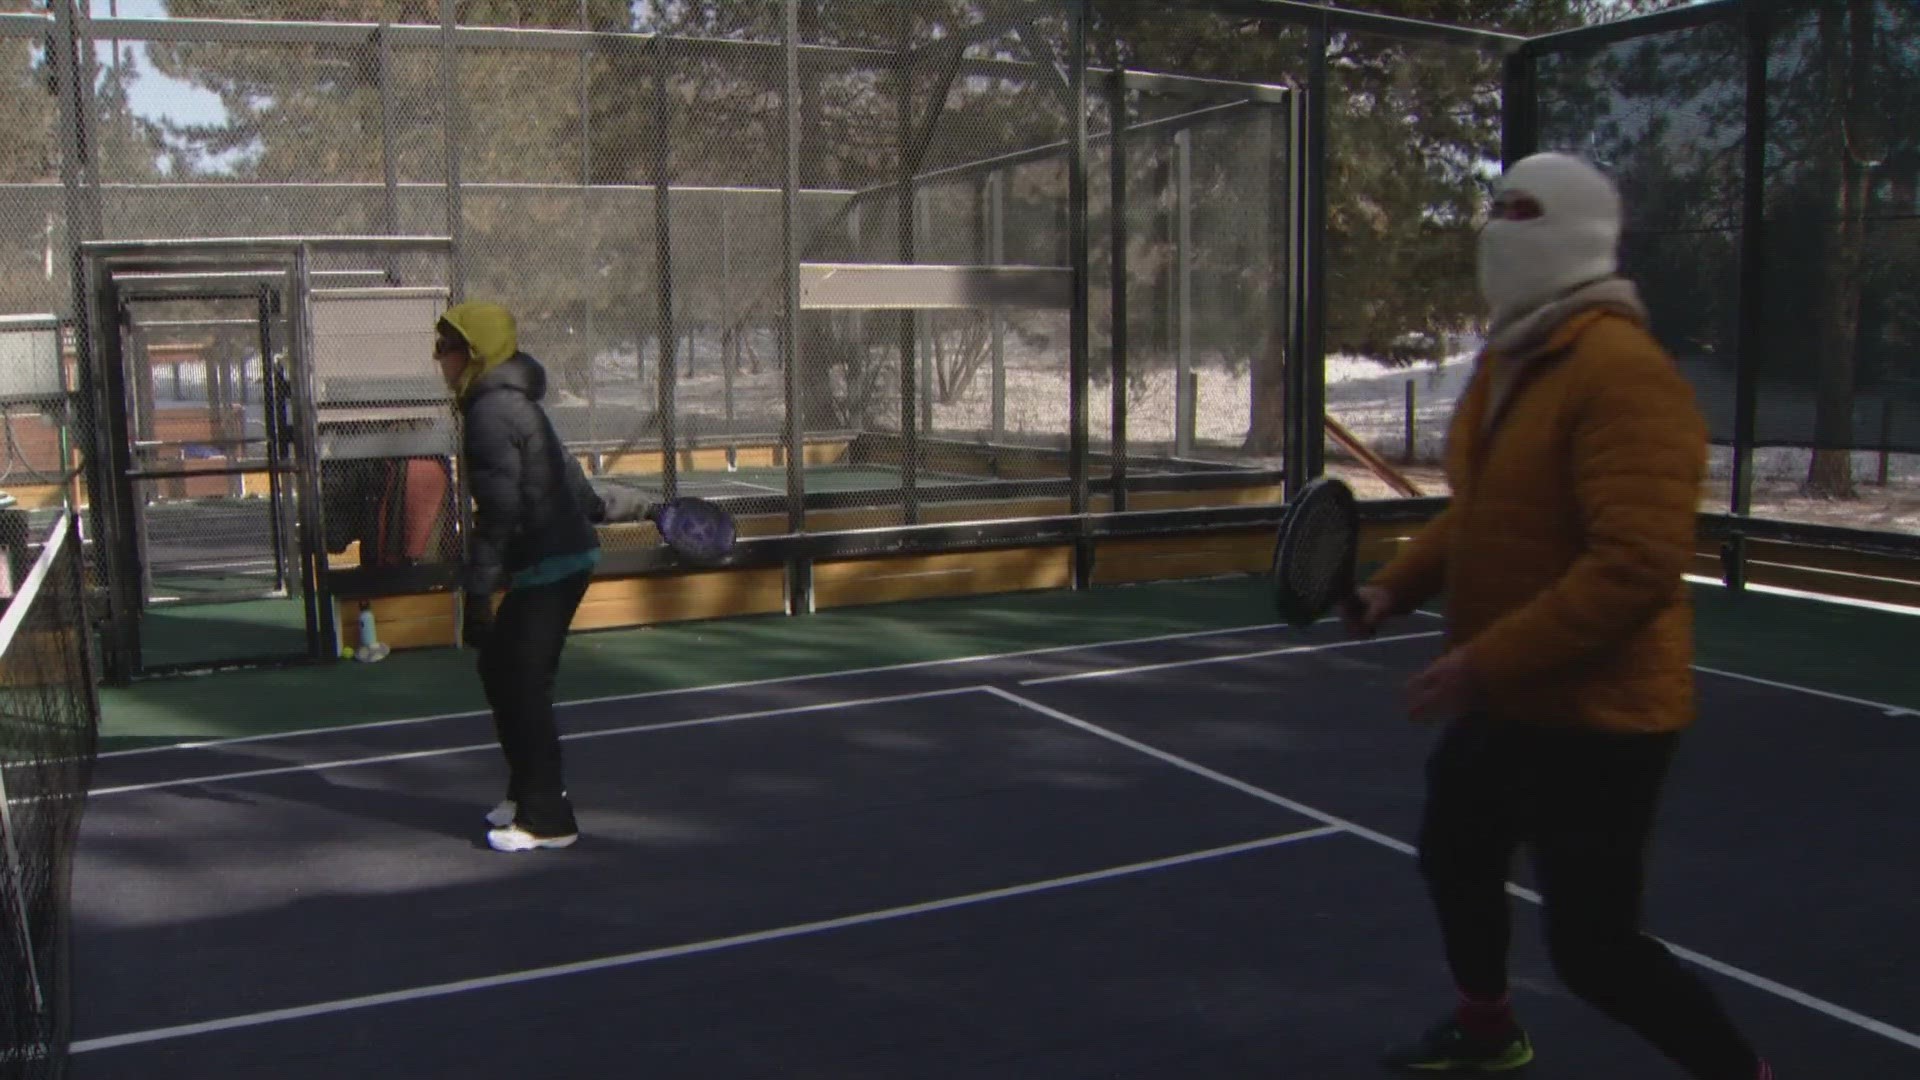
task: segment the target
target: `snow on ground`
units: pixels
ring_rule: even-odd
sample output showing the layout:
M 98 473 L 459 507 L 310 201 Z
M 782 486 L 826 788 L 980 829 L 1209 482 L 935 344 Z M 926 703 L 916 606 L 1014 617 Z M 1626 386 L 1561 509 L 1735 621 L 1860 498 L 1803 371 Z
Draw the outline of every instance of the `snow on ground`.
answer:
M 1368 358 L 1338 355 L 1327 360 L 1326 393 L 1329 414 L 1431 494 L 1445 494 L 1445 481 L 1438 468 L 1447 422 L 1471 372 L 1473 353 L 1463 351 L 1440 362 L 1393 369 Z M 1920 454 L 1891 454 L 1887 486 L 1877 484 L 1881 456 L 1876 451 L 1853 454 L 1859 496 L 1850 500 L 1810 499 L 1798 493 L 1811 453 L 1805 449 L 1769 448 L 1754 452 L 1754 516 L 1920 534 Z M 727 422 L 726 385 L 715 348 L 699 341 L 675 388 L 681 434 L 694 437 L 771 434 L 782 430 L 783 384 L 768 341 L 754 345 L 765 355 L 757 372 L 742 368 L 733 379 L 733 420 Z M 1064 351 L 1046 343 L 1031 345 L 1008 335 L 1004 431 L 1010 440 L 1064 444 L 1069 425 L 1068 374 Z M 1249 466 L 1278 468 L 1278 455 L 1253 455 L 1241 449 L 1249 428 L 1252 395 L 1250 374 L 1214 360 L 1197 363 L 1196 458 Z M 550 403 L 557 411 L 601 413 L 594 430 L 597 438 L 621 439 L 636 410 L 651 410 L 657 394 L 651 357 L 644 372 L 631 354 L 603 356 L 596 366 L 592 410 L 584 397 L 556 386 Z M 1130 378 L 1127 396 L 1129 443 L 1140 454 L 1165 453 L 1172 447 L 1176 402 L 1174 369 L 1162 364 Z M 983 364 L 969 385 L 950 400 L 933 402 L 933 433 L 976 438 L 991 430 L 990 374 Z M 1728 507 L 1732 450 L 1715 447 L 1701 507 L 1717 512 Z M 1089 409 L 1090 434 L 1097 447 L 1111 434 L 1110 392 L 1097 356 Z M 1333 450 L 1328 468 L 1350 481 L 1364 498 L 1391 497 L 1391 488 Z M 867 427 L 881 431 L 897 425 L 896 375 L 885 371 Z M 1414 454 L 1406 458 L 1406 404 L 1410 385 L 1414 403 Z M 181 398 L 205 400 L 201 386 L 187 385 Z M 1064 325 L 1045 329 L 1047 342 L 1064 340 Z

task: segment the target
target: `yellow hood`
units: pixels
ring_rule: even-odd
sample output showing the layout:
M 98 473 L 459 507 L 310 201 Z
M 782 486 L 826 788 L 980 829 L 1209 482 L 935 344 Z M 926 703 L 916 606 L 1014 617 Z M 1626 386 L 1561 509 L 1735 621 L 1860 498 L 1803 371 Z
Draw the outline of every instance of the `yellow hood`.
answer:
M 515 319 L 507 309 L 495 303 L 477 301 L 459 304 L 449 309 L 441 318 L 441 323 L 452 328 L 467 342 L 472 358 L 461 379 L 458 394 L 463 398 L 474 381 L 512 357 L 518 350 Z

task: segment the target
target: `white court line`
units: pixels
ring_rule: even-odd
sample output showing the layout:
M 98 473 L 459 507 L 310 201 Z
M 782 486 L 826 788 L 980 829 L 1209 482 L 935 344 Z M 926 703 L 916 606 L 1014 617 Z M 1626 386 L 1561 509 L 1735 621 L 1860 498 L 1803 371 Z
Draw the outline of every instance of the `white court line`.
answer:
M 1181 757 L 1000 688 L 988 687 L 987 692 L 1087 733 L 1092 734 L 1275 805 L 1281 806 L 1406 855 L 1418 855 L 1415 846 L 1221 773 Z M 1738 982 L 1793 1002 L 1811 1010 L 1914 1049 L 1920 1049 L 1920 1036 L 1697 952 L 1664 942 L 1676 955 Z M 1507 892 L 1536 904 L 1543 903 L 1537 892 L 1508 883 Z
M 1049 647 L 793 675 L 557 701 L 556 708 L 569 708 L 681 695 L 754 688 L 834 678 L 878 674 L 940 666 L 982 663 L 1067 652 L 1159 643 L 1196 638 L 1289 629 L 1285 623 L 1266 623 Z M 488 711 L 481 709 L 406 718 L 141 747 L 101 752 L 97 757 L 106 759 L 169 751 L 215 748 L 238 744 L 304 737 L 322 737 L 338 733 L 486 716 Z
M 1746 581 L 1742 587 L 1748 591 L 1791 598 L 1808 600 L 1836 606 L 1851 607 L 1904 615 L 1920 614 L 1920 607 L 1861 599 Z M 1724 579 L 1688 574 L 1685 579 L 1692 583 L 1726 589 Z M 1843 574 L 1847 577 L 1886 581 L 1895 579 L 1878 578 L 1871 575 Z
M 784 489 L 737 479 L 728 479 L 724 483 L 732 485 L 748 488 L 763 492 L 784 495 L 788 493 Z
M 1917 716 L 1914 710 L 1882 702 L 1832 692 L 1694 664 L 1695 670 L 1705 674 L 1818 697 L 1873 709 L 1879 711 L 1888 716 Z
M 1170 662 L 1104 669 L 1093 671 L 1023 680 L 1020 686 L 1032 686 L 1160 671 L 1220 663 L 1228 663 L 1280 656 L 1317 653 L 1371 645 L 1431 638 L 1441 636 L 1443 631 L 1430 631 L 1382 637 L 1286 647 L 1247 653 L 1216 656 Z
M 245 779 L 371 765 L 499 749 L 498 742 L 489 742 L 224 773 L 96 789 L 89 792 L 89 798 Z M 560 735 L 563 742 L 630 734 L 643 734 L 708 726 L 731 722 L 920 700 L 980 692 L 983 686 L 964 686 L 915 693 L 851 699 L 675 721 L 636 725 Z
M 1766 686 L 1771 688 L 1833 700 L 1876 710 L 1890 716 L 1913 716 L 1920 715 L 1916 710 L 1883 702 L 1819 689 L 1797 684 L 1767 679 L 1703 665 L 1695 664 L 1692 669 L 1704 674 Z M 1442 615 L 1420 610 L 1417 615 L 1431 619 L 1442 619 Z
M 1002 688 L 985 686 L 984 691 L 1029 710 L 1154 758 L 1165 763 L 1231 788 L 1245 794 L 1409 855 L 1416 853 L 1413 846 L 1345 819 L 1258 787 L 1105 728 L 1098 726 Z
M 1341 830 L 1322 827 L 1124 865 L 969 894 L 708 940 L 522 971 L 451 982 L 74 1042 L 69 1051 L 79 1054 L 383 1006 L 392 1005 L 715 952 L 924 915 L 1136 875 L 1265 850 L 1333 834 Z

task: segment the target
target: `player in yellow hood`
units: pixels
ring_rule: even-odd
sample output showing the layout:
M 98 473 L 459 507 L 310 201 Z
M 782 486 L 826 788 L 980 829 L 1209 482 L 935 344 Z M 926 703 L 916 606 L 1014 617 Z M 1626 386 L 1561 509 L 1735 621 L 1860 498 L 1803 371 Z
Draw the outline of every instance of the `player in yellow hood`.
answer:
M 593 522 L 603 516 L 599 501 L 542 408 L 548 380 L 539 362 L 520 350 L 514 316 L 499 304 L 472 301 L 448 309 L 437 325 L 435 355 L 464 420 L 461 463 L 473 503 L 473 530 L 463 581 L 465 641 L 479 650 L 479 671 L 509 770 L 506 798 L 488 814 L 490 845 L 503 852 L 565 847 L 577 840 L 577 823 L 564 785 L 561 748 L 553 706 L 553 683 L 572 621 L 600 556 Z M 504 589 L 496 614 L 492 601 Z

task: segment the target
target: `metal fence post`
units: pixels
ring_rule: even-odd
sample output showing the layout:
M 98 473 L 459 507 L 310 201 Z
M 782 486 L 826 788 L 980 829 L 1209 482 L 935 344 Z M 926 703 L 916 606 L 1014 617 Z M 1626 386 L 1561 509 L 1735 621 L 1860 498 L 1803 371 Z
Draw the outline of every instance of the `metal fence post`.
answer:
M 377 91 L 380 116 L 381 152 L 384 186 L 380 228 L 385 235 L 397 235 L 399 231 L 398 182 L 394 124 L 395 106 L 392 95 L 390 25 L 384 15 L 375 33 Z M 389 285 L 398 283 L 397 260 L 389 253 L 385 260 L 386 280 Z
M 930 435 L 934 428 L 934 412 L 938 375 L 938 359 L 931 312 L 923 309 L 914 312 L 919 371 L 919 424 L 921 433 Z M 932 238 L 934 234 L 931 226 L 930 192 L 924 188 L 914 191 L 914 231 L 917 253 L 919 237 Z
M 594 52 L 583 48 L 580 55 L 577 105 L 580 124 L 581 241 L 580 246 L 580 280 L 583 293 L 591 294 L 597 242 L 594 221 L 591 86 L 591 62 Z M 586 439 L 593 471 L 599 472 L 601 460 L 597 447 L 598 419 L 597 362 L 600 349 L 593 304 L 588 300 L 583 309 L 586 395 Z M 580 27 L 583 32 L 593 33 L 587 0 L 580 0 Z
M 720 302 L 722 337 L 720 342 L 723 392 L 723 415 L 726 432 L 726 460 L 729 471 L 738 467 L 738 445 L 736 423 L 736 393 L 735 382 L 738 351 L 738 332 L 735 318 L 732 284 L 732 234 L 731 207 L 723 201 L 719 215 L 720 269 Z
M 1729 509 L 1733 525 L 1722 554 L 1726 587 L 1735 591 L 1744 590 L 1746 547 L 1741 521 L 1750 514 L 1752 495 L 1752 460 L 1757 424 L 1758 373 L 1766 330 L 1766 231 L 1765 182 L 1768 116 L 1767 87 L 1771 30 L 1767 3 L 1752 3 L 1745 10 L 1746 71 L 1742 225 L 1740 253 L 1739 312 L 1735 398 L 1734 442 Z
M 1185 400 L 1189 392 L 1192 370 L 1194 336 L 1192 255 L 1193 251 L 1192 215 L 1192 129 L 1183 127 L 1174 134 L 1174 283 L 1176 362 L 1176 409 L 1175 456 L 1186 457 L 1193 453 L 1194 430 L 1189 418 L 1194 415 L 1193 402 Z
M 449 292 L 451 300 L 457 303 L 464 299 L 465 274 L 464 221 L 461 193 L 461 131 L 464 114 L 460 106 L 456 0 L 441 0 L 441 69 L 446 199 L 445 217 L 447 234 L 453 240 L 449 261 Z
M 1296 173 L 1304 190 L 1296 193 L 1302 233 L 1294 270 L 1302 286 L 1296 345 L 1287 365 L 1285 415 L 1286 454 L 1284 463 L 1289 497 L 1324 471 L 1324 375 L 1327 298 L 1325 285 L 1327 204 L 1325 184 L 1329 32 L 1324 22 L 1314 27 L 1310 35 L 1309 78 L 1301 112 L 1304 166 Z
M 1506 55 L 1503 62 L 1502 91 L 1502 168 L 1507 168 L 1536 150 L 1538 141 L 1537 83 L 1535 75 L 1536 54 L 1532 49 L 1523 46 Z
M 1068 226 L 1072 288 L 1070 324 L 1069 389 L 1070 436 L 1069 443 L 1070 514 L 1084 522 L 1089 509 L 1088 395 L 1090 336 L 1090 260 L 1088 226 L 1089 192 L 1087 161 L 1087 36 L 1090 0 L 1073 0 L 1069 7 L 1069 93 L 1070 121 Z M 1075 545 L 1074 588 L 1085 589 L 1091 585 L 1093 546 L 1083 534 Z
M 1124 63 L 1120 55 L 1120 42 L 1113 40 L 1114 57 L 1108 85 L 1110 192 L 1109 223 L 1110 227 L 1111 355 L 1111 482 L 1110 509 L 1115 512 L 1127 511 L 1128 332 L 1127 199 L 1127 151 L 1126 130 L 1129 114 Z M 1176 397 L 1185 397 L 1184 379 Z
M 654 65 L 653 106 L 655 139 L 650 165 L 653 183 L 654 239 L 656 262 L 656 336 L 657 346 L 656 401 L 661 433 L 661 475 L 662 497 L 670 500 L 678 496 L 677 382 L 679 374 L 676 353 L 677 339 L 673 289 L 672 202 L 670 181 L 672 120 L 666 53 L 654 38 L 649 52 Z
M 801 429 L 802 387 L 800 378 L 798 341 L 800 304 L 798 206 L 800 135 L 800 96 L 798 0 L 785 0 L 784 23 L 783 167 L 782 174 L 782 260 L 783 288 L 780 345 L 784 374 L 785 413 L 783 431 L 786 459 L 788 531 L 797 535 L 805 530 L 804 448 Z M 788 614 L 804 614 L 812 608 L 810 566 L 799 558 L 790 558 L 787 564 Z
M 1004 439 L 1006 428 L 1006 403 L 1007 381 L 1005 349 L 1005 318 L 1002 307 L 996 303 L 990 307 L 989 315 L 991 379 L 991 439 L 997 443 Z M 997 266 L 1006 262 L 1005 236 L 1005 173 L 995 170 L 986 175 L 988 263 Z
M 911 6 L 902 4 L 898 10 L 900 22 L 894 68 L 897 98 L 897 150 L 899 165 L 894 194 L 897 261 L 903 265 L 917 262 L 916 229 L 915 140 L 910 55 Z M 900 474 L 902 525 L 918 523 L 918 471 L 924 387 L 921 381 L 921 312 L 905 309 L 899 313 L 898 346 L 901 445 Z

